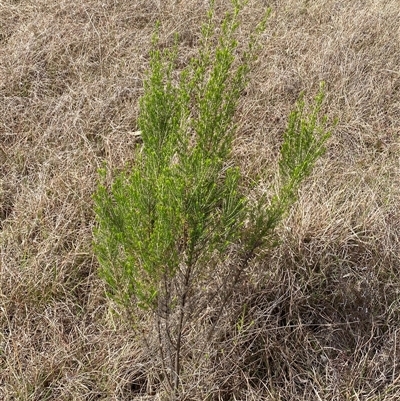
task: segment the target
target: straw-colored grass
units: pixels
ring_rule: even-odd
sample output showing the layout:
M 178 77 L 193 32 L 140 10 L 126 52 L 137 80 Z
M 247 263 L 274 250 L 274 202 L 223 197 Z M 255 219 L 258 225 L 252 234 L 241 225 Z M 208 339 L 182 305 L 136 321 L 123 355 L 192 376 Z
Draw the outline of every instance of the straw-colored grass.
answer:
M 241 35 L 247 36 L 267 4 L 273 8 L 268 27 L 262 39 L 261 54 L 240 105 L 234 153 L 250 184 L 267 171 L 273 176 L 287 116 L 302 89 L 310 99 L 317 91 L 320 80 L 326 81 L 325 114 L 339 120 L 328 146 L 328 151 L 302 189 L 297 204 L 280 229 L 280 245 L 258 259 L 224 313 L 211 344 L 202 343 L 203 326 L 194 321 L 186 337 L 182 392 L 188 400 L 343 400 L 394 401 L 400 399 L 400 13 L 399 0 L 278 0 L 272 1 L 250 0 L 244 11 Z M 156 20 L 161 20 L 161 45 L 169 46 L 178 32 L 182 41 L 180 60 L 183 66 L 195 52 L 206 1 L 84 0 L 78 2 L 39 0 L 0 2 L 0 400 L 162 400 L 164 392 L 158 373 L 159 365 L 153 328 L 148 324 L 148 344 L 142 344 L 105 294 L 91 246 L 94 221 L 92 195 L 96 185 L 97 170 L 105 161 L 115 169 L 132 160 L 137 137 L 138 103 L 149 58 L 151 36 Z M 219 0 L 216 7 L 221 17 L 230 2 Z M 268 191 L 267 182 L 253 190 Z M 200 352 L 208 358 L 195 359 Z

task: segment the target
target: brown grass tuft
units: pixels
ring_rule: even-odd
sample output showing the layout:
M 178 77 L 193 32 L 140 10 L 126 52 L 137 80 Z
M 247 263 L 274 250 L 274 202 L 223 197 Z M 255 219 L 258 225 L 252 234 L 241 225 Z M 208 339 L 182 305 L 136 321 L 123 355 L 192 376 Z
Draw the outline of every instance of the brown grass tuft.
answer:
M 212 343 L 205 344 L 202 335 L 213 312 L 206 310 L 203 318 L 194 322 L 186 336 L 182 391 L 186 400 L 339 400 L 392 401 L 400 399 L 400 53 L 400 11 L 398 0 L 336 1 L 275 0 L 268 3 L 273 11 L 263 40 L 261 54 L 240 105 L 235 155 L 250 184 L 264 179 L 254 191 L 268 191 L 274 168 L 287 116 L 301 91 L 312 98 L 321 80 L 326 81 L 327 97 L 324 110 L 330 119 L 339 118 L 327 154 L 299 194 L 299 201 L 280 230 L 281 245 L 261 257 L 248 273 L 246 282 L 234 296 L 218 326 Z M 177 31 L 182 37 L 182 66 L 197 49 L 199 27 L 206 10 L 204 1 L 94 1 L 4 0 L 0 8 L 0 400 L 162 400 L 164 395 L 160 362 L 157 356 L 155 330 L 148 324 L 148 344 L 143 344 L 105 296 L 91 247 L 94 218 L 91 198 L 103 160 L 115 169 L 132 160 L 132 150 L 138 142 L 136 121 L 152 31 L 157 18 L 161 21 L 162 44 L 168 47 Z M 248 34 L 267 2 L 251 0 L 244 11 L 242 35 Z M 218 16 L 228 8 L 228 1 L 217 1 Z

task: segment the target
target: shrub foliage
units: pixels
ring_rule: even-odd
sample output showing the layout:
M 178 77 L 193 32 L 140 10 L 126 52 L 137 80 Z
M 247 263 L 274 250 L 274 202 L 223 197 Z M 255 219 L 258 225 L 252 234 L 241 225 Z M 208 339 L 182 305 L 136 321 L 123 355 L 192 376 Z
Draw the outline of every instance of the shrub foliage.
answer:
M 319 118 L 323 97 L 322 86 L 310 111 L 305 112 L 304 100 L 300 99 L 290 116 L 288 126 L 284 135 L 279 164 L 279 185 L 272 199 L 261 197 L 255 203 L 249 201 L 241 177 L 240 169 L 234 165 L 231 155 L 236 126 L 234 118 L 239 99 L 244 89 L 265 28 L 268 11 L 249 39 L 246 50 L 240 54 L 235 36 L 239 26 L 239 15 L 243 5 L 235 0 L 231 12 L 225 16 L 218 30 L 215 24 L 214 9 L 211 5 L 206 23 L 202 26 L 200 51 L 183 70 L 177 73 L 178 39 L 172 49 L 161 51 L 158 45 L 158 29 L 154 35 L 148 74 L 140 104 L 140 114 L 138 123 L 144 145 L 136 152 L 134 165 L 117 174 L 110 188 L 106 183 L 106 167 L 100 171 L 101 181 L 94 196 L 97 225 L 95 232 L 95 251 L 111 297 L 127 309 L 139 307 L 152 313 L 159 323 L 161 352 L 165 343 L 162 339 L 167 337 L 174 357 L 166 363 L 165 374 L 170 390 L 176 393 L 179 389 L 182 338 L 185 328 L 196 310 L 206 305 L 201 300 L 208 281 L 213 280 L 213 267 L 224 262 L 233 249 L 238 262 L 232 270 L 232 277 L 221 290 L 218 308 L 222 309 L 237 285 L 243 272 L 260 249 L 271 246 L 271 235 L 294 201 L 300 184 L 311 172 L 316 161 L 324 152 L 324 146 L 329 134 L 326 130 L 324 119 Z

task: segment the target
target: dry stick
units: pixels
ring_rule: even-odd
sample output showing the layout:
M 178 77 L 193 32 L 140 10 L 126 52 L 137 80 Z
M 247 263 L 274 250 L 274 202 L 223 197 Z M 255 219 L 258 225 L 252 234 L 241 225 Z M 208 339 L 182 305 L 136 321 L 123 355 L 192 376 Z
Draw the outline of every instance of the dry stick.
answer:
M 160 317 L 158 314 L 156 314 L 157 318 L 157 330 L 159 345 L 159 350 L 161 359 L 161 363 L 163 371 L 167 372 L 167 369 L 165 365 L 165 357 L 163 349 L 162 341 Z M 171 391 L 173 390 L 173 387 L 169 377 L 167 373 L 166 375 L 167 384 L 170 392 Z
M 171 296 L 171 292 L 170 285 L 168 282 L 168 277 L 166 272 L 165 271 L 163 276 L 164 280 L 164 304 L 162 307 L 165 309 L 160 312 L 165 314 L 165 331 L 166 335 L 169 345 L 169 347 L 174 347 L 174 346 L 169 325 L 170 317 L 170 309 L 169 305 Z M 170 367 L 172 364 L 172 360 L 170 352 L 169 354 L 169 359 Z
M 174 390 L 175 398 L 177 395 L 179 385 L 181 364 L 180 366 L 180 355 L 182 340 L 182 334 L 184 322 L 185 315 L 186 299 L 189 291 L 190 279 L 191 274 L 192 270 L 191 266 L 189 265 L 185 273 L 184 280 L 184 288 L 182 296 L 180 302 L 180 307 L 179 318 L 177 339 L 176 343 L 175 364 Z
M 166 298 L 165 299 L 165 305 L 159 305 L 159 309 L 156 313 L 157 321 L 157 330 L 160 356 L 161 360 L 162 368 L 166 375 L 167 383 L 169 392 L 173 392 L 173 386 L 171 382 L 170 378 L 167 372 L 167 368 L 165 362 L 166 357 L 163 350 L 163 340 L 161 323 L 162 315 L 163 310 L 159 310 L 165 308 L 165 330 L 169 345 L 173 345 L 172 338 L 171 340 L 168 322 L 169 320 L 169 309 L 167 304 L 168 302 Z M 163 280 L 164 284 L 165 298 L 169 295 L 168 288 L 166 273 L 164 271 Z M 171 357 L 169 354 L 169 362 L 171 365 Z

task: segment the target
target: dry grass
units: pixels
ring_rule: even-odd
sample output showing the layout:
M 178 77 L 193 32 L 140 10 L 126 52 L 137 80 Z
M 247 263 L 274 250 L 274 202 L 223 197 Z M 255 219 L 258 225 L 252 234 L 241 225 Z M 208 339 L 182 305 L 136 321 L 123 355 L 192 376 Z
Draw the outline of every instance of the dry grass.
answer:
M 258 63 L 240 107 L 235 156 L 250 180 L 272 173 L 287 116 L 301 90 L 312 96 L 323 79 L 327 83 L 326 114 L 339 120 L 326 155 L 300 193 L 299 201 L 281 229 L 281 245 L 258 260 L 221 320 L 212 344 L 201 343 L 202 326 L 194 323 L 187 336 L 182 385 L 186 400 L 341 400 L 392 401 L 400 399 L 400 10 L 398 0 L 336 1 L 276 0 L 269 2 L 273 10 Z M 97 1 L 3 0 L 0 9 L 0 400 L 163 400 L 163 388 L 159 381 L 159 365 L 152 328 L 148 325 L 148 347 L 141 343 L 104 295 L 103 283 L 96 276 L 97 265 L 91 247 L 93 217 L 91 196 L 96 184 L 97 169 L 105 160 L 116 169 L 132 158 L 138 109 L 152 30 L 157 19 L 162 21 L 162 42 L 167 47 L 176 31 L 182 37 L 182 66 L 196 49 L 198 29 L 205 12 L 204 1 Z M 244 13 L 243 36 L 254 25 L 267 1 L 251 0 Z M 218 14 L 226 10 L 228 1 L 218 1 Z

